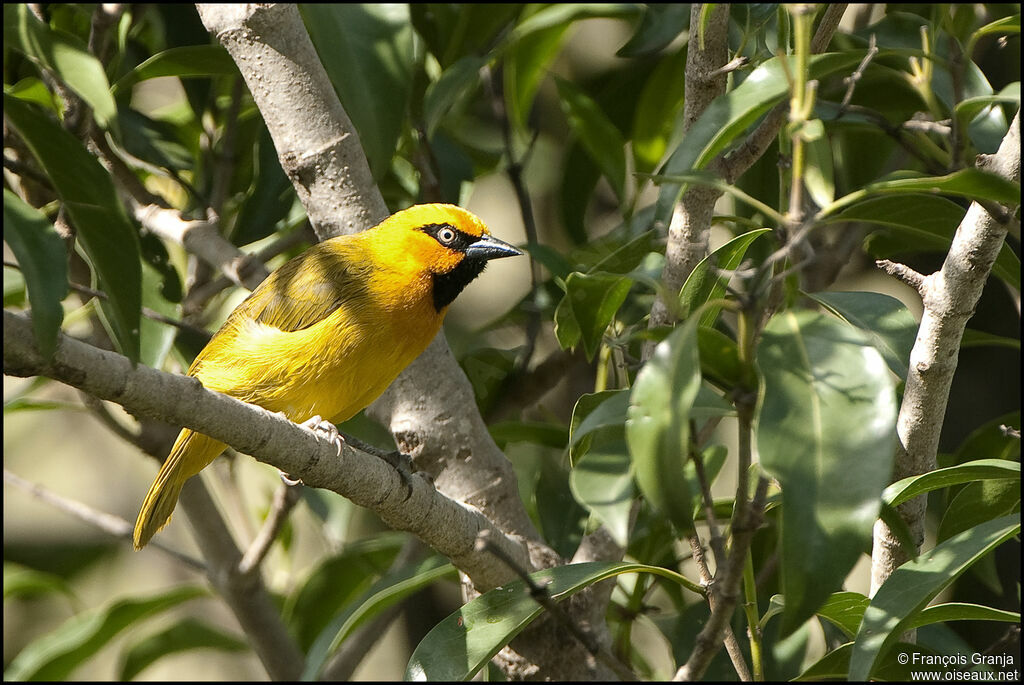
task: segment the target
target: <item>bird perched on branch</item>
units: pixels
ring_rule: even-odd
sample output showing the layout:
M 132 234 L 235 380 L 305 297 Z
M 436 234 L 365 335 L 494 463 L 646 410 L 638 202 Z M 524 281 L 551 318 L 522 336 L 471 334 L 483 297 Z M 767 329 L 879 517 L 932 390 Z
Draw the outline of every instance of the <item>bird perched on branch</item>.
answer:
M 482 272 L 488 260 L 522 254 L 518 249 L 492 236 L 480 218 L 454 205 L 426 204 L 400 211 L 366 232 L 326 239 L 277 269 L 237 307 L 193 362 L 187 374 L 200 380 L 205 387 L 283 414 L 299 424 L 321 416 L 334 423 L 345 421 L 376 399 L 403 369 L 423 351 L 438 332 L 450 304 L 466 286 Z M 134 529 L 134 547 L 140 550 L 170 519 L 184 482 L 210 464 L 227 446 L 221 442 L 186 428 L 181 431 L 144 501 Z

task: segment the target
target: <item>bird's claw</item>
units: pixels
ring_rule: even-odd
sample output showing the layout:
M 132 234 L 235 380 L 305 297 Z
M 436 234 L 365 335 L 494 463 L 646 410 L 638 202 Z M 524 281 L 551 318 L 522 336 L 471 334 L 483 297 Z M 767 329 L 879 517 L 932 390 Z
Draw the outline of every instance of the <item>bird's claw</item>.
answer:
M 304 427 L 309 429 L 319 436 L 324 438 L 336 448 L 337 456 L 341 456 L 342 451 L 345 441 L 335 425 L 329 421 L 325 420 L 320 415 L 316 415 L 301 424 Z

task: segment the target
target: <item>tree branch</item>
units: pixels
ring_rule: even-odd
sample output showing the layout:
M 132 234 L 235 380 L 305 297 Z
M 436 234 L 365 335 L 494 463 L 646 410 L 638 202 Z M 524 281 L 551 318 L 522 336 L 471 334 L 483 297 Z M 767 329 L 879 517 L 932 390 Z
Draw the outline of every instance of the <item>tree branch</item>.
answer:
M 899 440 L 893 475 L 894 481 L 934 470 L 942 426 L 964 330 L 976 307 L 995 260 L 1007 234 L 1007 225 L 975 201 L 969 208 L 956 232 L 948 253 L 940 270 L 922 279 L 920 286 L 924 309 L 916 341 L 910 356 L 907 382 L 897 424 Z M 895 569 L 909 559 L 899 541 L 883 522 L 877 521 L 874 530 L 871 592 L 872 596 Z M 978 159 L 979 165 L 1007 179 L 1020 181 L 1020 139 L 1018 110 L 996 154 Z M 919 547 L 924 539 L 924 523 L 927 499 L 921 495 L 897 508 Z
M 141 365 L 133 365 L 128 359 L 61 334 L 53 360 L 47 361 L 39 354 L 28 317 L 4 311 L 4 373 L 16 376 L 42 375 L 58 380 L 99 398 L 119 403 L 131 413 L 191 428 L 222 441 L 299 479 L 309 486 L 326 488 L 376 512 L 390 527 L 411 532 L 449 558 L 472 579 L 478 590 L 488 590 L 514 578 L 514 574 L 492 557 L 473 553 L 478 532 L 494 527 L 478 510 L 450 499 L 436 491 L 428 479 L 417 473 L 405 478 L 384 461 L 345 445 L 340 456 L 333 444 L 277 414 L 206 389 L 193 378 L 166 373 Z M 521 564 L 530 564 L 522 541 L 495 531 L 492 539 Z M 242 557 L 236 549 L 235 570 Z M 189 509 L 190 518 L 197 514 Z

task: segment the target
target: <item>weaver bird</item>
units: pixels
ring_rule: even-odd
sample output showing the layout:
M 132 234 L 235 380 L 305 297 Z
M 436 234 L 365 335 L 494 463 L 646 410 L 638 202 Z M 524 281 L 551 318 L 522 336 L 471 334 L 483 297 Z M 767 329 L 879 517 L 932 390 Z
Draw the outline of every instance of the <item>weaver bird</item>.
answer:
M 188 375 L 197 378 L 205 387 L 279 413 L 300 424 L 321 416 L 334 423 L 345 421 L 374 401 L 407 365 L 423 351 L 438 332 L 450 304 L 465 287 L 482 272 L 488 260 L 522 254 L 518 249 L 492 236 L 480 218 L 454 205 L 426 204 L 399 211 L 368 231 L 324 240 L 277 269 L 235 309 L 190 366 Z M 182 430 L 144 500 L 134 530 L 134 548 L 141 549 L 170 519 L 184 482 L 210 464 L 226 448 L 226 444 L 186 428 Z

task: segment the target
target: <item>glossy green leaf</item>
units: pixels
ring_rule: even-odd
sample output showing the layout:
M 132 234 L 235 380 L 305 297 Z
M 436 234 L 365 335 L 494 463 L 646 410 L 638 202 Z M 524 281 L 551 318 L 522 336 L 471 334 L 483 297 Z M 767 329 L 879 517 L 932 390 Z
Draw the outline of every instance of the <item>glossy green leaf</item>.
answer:
M 456 568 L 441 557 L 434 556 L 420 563 L 387 573 L 333 619 L 319 635 L 309 650 L 301 680 L 315 680 L 328 659 L 355 629 L 378 613 L 445 577 L 454 577 Z
M 596 438 L 600 443 L 613 442 L 622 439 L 629 403 L 629 392 L 625 390 L 611 390 L 581 395 L 575 404 L 570 424 L 569 454 L 570 464 L 575 465 L 589 449 L 592 440 Z
M 487 59 L 474 55 L 468 55 L 458 60 L 446 69 L 437 80 L 429 86 L 425 94 L 423 104 L 423 116 L 427 137 L 431 138 L 442 121 L 480 82 L 480 71 L 487 63 Z
M 133 644 L 125 652 L 119 677 L 120 681 L 130 681 L 151 664 L 163 657 L 171 654 L 199 649 L 213 649 L 229 652 L 246 651 L 249 647 L 245 641 L 210 625 L 204 621 L 191 617 L 187 617 L 168 627 Z
M 62 302 L 68 292 L 67 257 L 64 245 L 52 224 L 43 213 L 27 204 L 11 191 L 5 188 L 3 192 L 4 200 L 4 239 L 9 245 L 17 260 L 27 288 L 33 328 L 39 349 L 44 357 L 49 358 L 54 352 L 63 319 Z
M 837 292 L 818 293 L 809 295 L 845 321 L 863 331 L 868 335 L 876 349 L 880 352 L 891 370 L 905 381 L 908 372 L 909 356 L 915 342 L 919 325 L 915 318 L 901 301 L 890 296 L 871 292 Z
M 671 176 L 701 169 L 714 157 L 736 141 L 756 120 L 789 94 L 789 76 L 795 66 L 794 58 L 775 57 L 766 61 L 748 75 L 744 82 L 730 92 L 715 99 L 688 131 L 685 137 L 662 168 L 662 175 Z M 855 67 L 863 56 L 859 50 L 840 53 L 829 53 L 812 56 L 809 63 L 809 78 L 821 79 L 832 73 Z M 678 184 L 668 184 L 661 187 L 654 220 L 668 226 L 674 206 L 682 190 Z M 784 68 L 782 59 L 788 60 Z
M 406 538 L 406 534 L 394 533 L 348 544 L 338 553 L 320 562 L 287 599 L 283 612 L 286 622 L 303 650 L 308 650 L 316 638 L 340 610 L 365 592 L 374 578 L 385 572 Z
M 827 620 L 836 626 L 852 639 L 857 632 L 870 599 L 856 592 L 844 591 L 835 593 L 816 611 L 817 615 Z
M 731 388 L 738 386 L 741 376 L 741 367 L 738 354 L 738 347 L 735 341 L 727 335 L 716 329 L 704 326 L 700 326 L 698 330 L 698 344 L 702 374 L 706 379 L 716 382 L 720 387 Z
M 664 512 L 683 535 L 693 531 L 692 494 L 684 475 L 684 468 L 689 452 L 691 411 L 701 385 L 700 366 L 697 339 L 697 323 L 698 317 L 694 316 L 676 328 L 670 336 L 657 345 L 652 356 L 637 374 L 631 393 L 626 430 L 626 437 L 633 460 L 636 479 L 641 491 L 655 509 Z
M 405 680 L 457 681 L 470 679 L 499 651 L 542 612 L 542 608 L 531 595 L 525 583 L 519 580 L 487 592 L 466 604 L 435 626 L 416 647 L 407 666 Z M 675 573 L 661 567 L 619 562 L 589 562 L 546 569 L 530 574 L 533 582 L 543 587 L 553 600 L 563 600 L 594 583 L 626 573 L 647 572 L 663 576 L 687 587 L 700 587 Z
M 927 607 L 917 614 L 911 623 L 907 626 L 907 630 L 917 629 L 927 625 L 962 620 L 981 620 L 1014 623 L 1020 623 L 1021 617 L 1019 612 L 1001 610 L 986 606 L 968 603 L 954 603 L 950 602 Z
M 1020 480 L 1020 463 L 1003 459 L 981 459 L 935 470 L 921 475 L 908 477 L 894 483 L 886 488 L 883 494 L 883 499 L 893 506 L 897 506 L 921 494 L 950 486 L 986 479 L 999 479 Z
M 602 272 L 621 274 L 627 274 L 637 267 L 646 256 L 657 249 L 656 245 L 658 240 L 657 232 L 652 230 L 643 233 L 620 244 L 613 241 L 600 245 L 599 249 L 607 246 L 613 248 L 611 252 L 604 256 L 587 269 L 587 273 Z M 589 245 L 590 253 L 596 255 L 602 253 L 594 249 L 596 245 Z M 576 250 L 573 255 L 579 255 L 583 250 Z
M 1021 484 L 1018 473 L 1017 479 L 986 479 L 972 483 L 959 490 L 950 502 L 940 522 L 936 538 L 940 542 L 983 522 L 1019 511 L 1021 496 Z
M 639 57 L 655 53 L 665 48 L 690 26 L 690 5 L 679 3 L 654 3 L 645 5 L 643 15 L 634 33 L 629 40 L 616 54 L 621 57 Z M 678 75 L 682 81 L 682 72 Z
M 825 654 L 822 658 L 807 668 L 794 680 L 800 682 L 806 682 L 840 680 L 848 680 L 850 659 L 853 651 L 853 642 L 842 645 Z M 902 664 L 895 659 L 886 659 L 876 665 L 871 674 L 872 680 L 891 681 L 912 681 L 916 672 L 918 679 L 922 668 L 920 663 L 916 665 L 909 663 Z M 915 654 L 919 657 L 936 655 L 935 651 L 923 646 L 900 642 L 896 646 L 896 650 L 909 654 Z
M 93 656 L 126 628 L 137 626 L 140 621 L 179 605 L 184 602 L 209 593 L 200 587 L 184 586 L 144 599 L 122 599 L 102 608 L 74 615 L 54 631 L 34 640 L 21 651 L 8 666 L 4 674 L 5 680 L 66 680 L 81 663 Z
M 815 119 L 806 123 L 802 131 L 805 143 L 806 164 L 804 170 L 804 183 L 811 198 L 818 207 L 826 206 L 835 200 L 834 165 L 830 138 L 825 134 L 824 125 L 820 119 Z
M 957 227 L 964 217 L 965 209 L 956 203 L 941 196 L 911 194 L 904 196 L 882 196 L 864 199 L 824 218 L 824 223 L 856 221 L 884 226 L 887 230 L 869 235 L 866 244 L 867 252 L 878 258 L 889 258 L 899 254 L 932 251 L 947 253 Z M 1004 243 L 993 267 L 993 274 L 1015 288 L 1020 289 L 1020 260 L 1009 247 Z
M 375 179 L 381 178 L 388 170 L 406 117 L 412 82 L 415 57 L 415 37 L 410 20 L 408 6 L 403 4 L 353 4 L 304 4 L 299 6 L 311 38 L 345 109 L 357 131 Z
M 548 69 L 560 50 L 567 35 L 568 23 L 554 23 L 524 34 L 506 47 L 503 62 L 504 92 L 510 123 L 517 129 L 526 129 L 535 98 L 541 82 L 547 75 Z M 542 8 L 532 16 L 546 12 Z M 523 27 L 521 22 L 516 29 Z
M 574 21 L 590 18 L 622 18 L 636 15 L 642 10 L 638 5 L 622 3 L 561 3 L 544 6 L 516 25 L 508 38 L 506 43 L 515 43 L 536 32 L 556 27 L 566 27 Z
M 665 154 L 671 136 L 677 125 L 684 100 L 685 83 L 684 78 L 687 52 L 684 48 L 662 58 L 649 76 L 640 94 L 633 117 L 631 143 L 637 171 L 646 173 L 654 170 Z M 655 7 L 686 7 L 675 3 L 662 5 L 648 5 L 649 10 Z
M 709 487 L 714 483 L 726 461 L 728 454 L 728 450 L 725 446 L 716 444 L 705 448 L 700 455 L 703 464 L 705 477 Z M 684 467 L 684 475 L 688 484 L 689 492 L 693 493 L 692 503 L 693 507 L 693 519 L 698 520 L 706 519 L 706 510 L 701 491 L 701 486 L 694 460 L 688 460 Z
M 1021 427 L 1021 415 L 1019 409 L 988 421 L 971 432 L 957 449 L 951 461 L 946 463 L 965 463 L 979 456 L 1009 460 L 1019 462 L 1021 454 L 1021 440 L 1004 431 L 1003 426 L 1012 427 L 1019 431 Z
M 756 440 L 761 466 L 781 483 L 783 498 L 781 568 L 786 605 L 782 630 L 787 635 L 813 614 L 839 586 L 869 543 L 882 492 L 889 480 L 896 443 L 897 404 L 893 379 L 883 359 L 864 333 L 832 317 L 806 311 L 785 311 L 773 317 L 765 328 L 756 355 L 763 378 L 762 395 L 756 420 Z
M 961 342 L 961 349 L 972 347 L 999 347 L 1008 348 L 1020 351 L 1021 347 L 1021 342 L 1019 338 L 1010 338 L 968 328 L 964 332 Z
M 594 100 L 571 82 L 560 78 L 555 79 L 563 110 L 567 117 L 570 128 L 608 180 L 621 202 L 626 196 L 626 175 L 625 142 L 622 135 Z
M 943 176 L 917 176 L 884 180 L 869 184 L 864 188 L 847 195 L 821 210 L 819 217 L 826 218 L 838 210 L 872 195 L 897 194 L 905 194 L 914 195 L 922 193 L 945 194 L 975 200 L 985 200 L 999 203 L 1012 207 L 1016 206 L 1020 199 L 1020 186 L 1012 181 L 1005 179 L 997 174 L 974 168 L 965 168 Z
M 832 594 L 824 604 L 816 611 L 816 615 L 827 620 L 838 628 L 851 639 L 856 634 L 870 600 L 860 593 L 848 591 L 840 591 Z M 771 618 L 782 613 L 785 605 L 785 599 L 783 595 L 774 595 L 770 601 L 769 608 L 762 617 L 759 625 L 763 631 Z
M 934 597 L 951 584 L 973 564 L 1004 542 L 1019 533 L 1020 527 L 1019 513 L 986 522 L 960 533 L 895 570 L 877 591 L 865 613 L 864 619 L 858 632 L 850 660 L 849 679 L 854 680 L 866 680 L 879 656 L 916 620 L 918 615 Z
M 26 104 L 4 94 L 5 118 L 26 143 L 49 177 L 76 229 L 79 243 L 85 250 L 101 288 L 109 298 L 100 302 L 121 352 L 133 360 L 139 359 L 139 334 L 141 303 L 141 273 L 139 239 L 126 214 L 107 171 L 85 148 L 80 141 Z
M 111 91 L 115 96 L 128 91 L 134 84 L 150 79 L 162 77 L 174 77 L 181 78 L 238 75 L 237 67 L 227 51 L 220 45 L 209 44 L 171 47 L 150 57 L 123 76 L 111 86 Z
M 589 451 L 576 463 L 571 472 L 569 482 L 574 497 L 603 524 L 616 543 L 625 549 L 628 545 L 629 524 L 634 492 L 632 464 L 625 443 L 619 443 L 619 449 L 600 448 Z
M 106 130 L 115 122 L 116 107 L 103 66 L 75 37 L 52 29 L 34 16 L 25 3 L 4 4 L 4 47 L 13 47 L 53 73 L 88 104 L 98 125 Z
M 772 231 L 766 227 L 745 233 L 732 239 L 701 260 L 694 268 L 678 294 L 682 317 L 688 316 L 706 303 L 724 297 L 731 276 L 731 272 L 739 267 L 751 243 L 760 236 Z M 700 317 L 700 326 L 713 327 L 721 309 L 720 305 L 713 305 L 704 309 Z
M 569 274 L 566 280 L 566 294 L 556 311 L 556 326 L 566 326 L 565 320 L 568 316 L 575 322 L 588 359 L 592 359 L 600 346 L 606 329 L 625 300 L 632 285 L 632 279 L 619 275 L 600 272 L 587 274 L 576 273 Z M 570 347 L 574 345 L 566 345 L 560 333 L 555 329 L 562 347 Z M 561 311 L 561 322 L 559 317 Z

